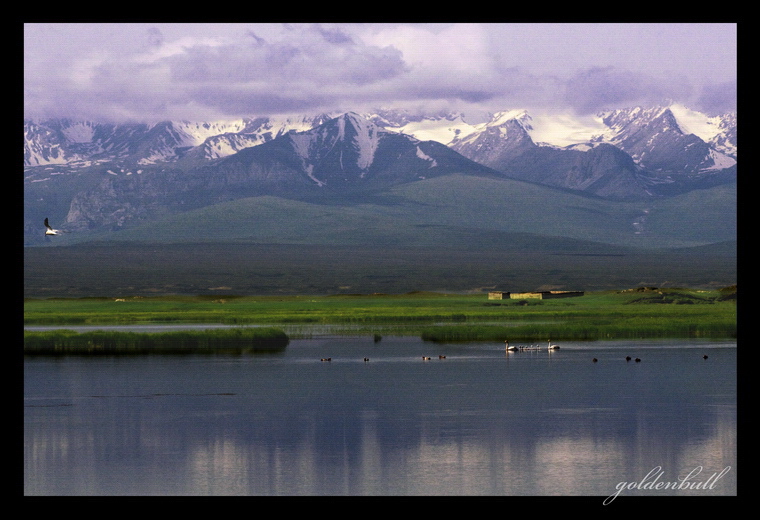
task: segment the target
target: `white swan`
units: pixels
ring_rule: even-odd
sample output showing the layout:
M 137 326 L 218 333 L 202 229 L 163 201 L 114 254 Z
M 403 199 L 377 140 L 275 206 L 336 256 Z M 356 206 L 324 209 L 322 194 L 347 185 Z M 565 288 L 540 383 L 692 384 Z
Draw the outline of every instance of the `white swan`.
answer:
M 48 218 L 46 218 L 45 217 L 44 224 L 46 228 L 45 235 L 58 235 L 61 231 L 53 229 L 49 224 Z
M 518 347 L 513 346 L 509 346 L 509 344 L 508 340 L 505 340 L 505 350 L 510 351 L 514 351 L 518 350 Z
M 554 345 L 552 344 L 550 338 L 548 341 L 548 349 L 551 350 L 560 349 L 560 346 L 558 345 Z

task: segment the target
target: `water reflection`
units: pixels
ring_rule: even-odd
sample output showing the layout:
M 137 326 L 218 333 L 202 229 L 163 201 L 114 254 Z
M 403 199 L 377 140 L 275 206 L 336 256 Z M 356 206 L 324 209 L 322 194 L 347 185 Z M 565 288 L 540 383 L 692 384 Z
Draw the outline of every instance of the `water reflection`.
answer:
M 709 494 L 736 494 L 736 351 L 731 344 L 712 345 L 708 364 L 697 347 L 657 348 L 653 345 L 617 345 L 614 349 L 581 344 L 547 355 L 508 356 L 486 345 L 430 345 L 411 338 L 386 338 L 377 346 L 365 339 L 294 340 L 283 355 L 228 357 L 173 357 L 29 359 L 25 363 L 25 494 L 88 495 L 610 495 L 620 481 L 639 481 L 656 466 L 663 467 L 663 477 L 672 480 L 700 465 L 706 474 L 732 467 Z M 642 364 L 626 363 L 627 351 L 642 357 Z M 421 361 L 424 353 L 437 355 L 429 361 Z M 705 489 L 678 493 L 705 494 Z M 330 354 L 330 364 L 318 361 Z

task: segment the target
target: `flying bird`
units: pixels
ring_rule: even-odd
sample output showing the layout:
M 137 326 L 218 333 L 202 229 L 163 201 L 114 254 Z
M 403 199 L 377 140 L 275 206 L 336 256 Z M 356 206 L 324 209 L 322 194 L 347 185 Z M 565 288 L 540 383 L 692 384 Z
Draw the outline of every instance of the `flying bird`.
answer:
M 53 229 L 49 224 L 48 218 L 45 218 L 44 224 L 46 228 L 45 235 L 58 235 L 62 231 Z

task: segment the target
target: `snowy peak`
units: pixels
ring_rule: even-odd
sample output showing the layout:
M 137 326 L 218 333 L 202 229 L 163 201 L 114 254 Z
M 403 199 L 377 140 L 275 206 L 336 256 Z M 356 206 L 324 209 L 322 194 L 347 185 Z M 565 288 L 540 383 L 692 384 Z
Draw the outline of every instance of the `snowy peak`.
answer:
M 376 125 L 355 113 L 348 113 L 338 118 L 339 134 L 339 138 L 345 141 L 350 140 L 353 150 L 356 154 L 356 165 L 362 172 L 366 172 L 369 167 L 373 162 L 375 153 L 378 147 L 381 132 Z
M 606 137 L 614 144 L 621 144 L 633 142 L 641 135 L 649 136 L 676 135 L 682 136 L 687 134 L 682 131 L 672 111 L 668 108 L 659 107 L 647 109 L 636 107 L 631 109 L 614 110 L 600 115 L 602 121 L 610 130 Z
M 56 164 L 64 164 L 73 158 L 60 146 L 60 136 L 56 136 L 53 130 L 44 126 L 29 122 L 25 122 L 24 127 L 24 162 L 25 166 L 34 166 Z
M 601 119 L 610 130 L 606 135 L 607 141 L 630 154 L 641 167 L 657 172 L 689 173 L 727 168 L 736 164 L 735 127 L 735 118 L 727 117 L 712 118 L 679 105 L 646 109 L 640 107 L 611 111 L 600 115 Z
M 290 141 L 293 150 L 300 160 L 304 169 L 317 184 L 322 185 L 327 182 L 327 177 L 338 175 L 365 176 L 373 162 L 383 132 L 373 123 L 355 113 L 347 113 L 328 121 L 310 130 L 299 132 L 291 131 L 286 136 Z
M 532 119 L 527 110 L 518 110 L 502 111 L 494 114 L 491 121 L 487 123 L 487 126 L 499 126 L 510 121 L 518 121 L 522 126 L 528 130 L 532 129 L 531 124 Z
M 683 132 L 693 134 L 710 144 L 712 148 L 735 159 L 736 155 L 736 113 L 730 113 L 719 116 L 710 116 L 690 109 L 682 105 L 672 105 L 670 108 Z
M 536 146 L 531 137 L 529 131 L 533 129 L 531 125 L 531 118 L 526 111 L 509 111 L 494 114 L 491 121 L 475 126 L 472 132 L 450 142 L 449 146 L 466 157 L 496 169 L 509 157 L 516 156 Z
M 267 118 L 243 119 L 223 122 L 205 123 L 183 121 L 161 123 L 152 129 L 153 134 L 150 147 L 141 153 L 140 164 L 151 164 L 176 160 L 187 155 L 198 160 L 214 159 L 231 155 L 245 148 L 262 144 L 290 131 L 300 131 L 309 129 L 323 121 L 324 116 L 311 117 L 287 118 L 279 120 Z
M 72 122 L 67 120 L 63 122 L 60 128 L 62 133 L 69 142 L 74 143 L 88 143 L 92 142 L 96 125 L 93 123 L 88 121 L 80 122 Z
M 66 119 L 62 119 L 43 123 L 37 123 L 30 121 L 24 121 L 24 165 L 29 166 L 76 163 L 87 160 L 91 156 L 102 151 L 102 147 L 92 143 L 97 131 L 98 125 L 92 122 L 82 121 L 76 122 Z
M 618 133 L 625 133 L 627 128 L 633 125 L 640 127 L 648 125 L 658 125 L 662 132 L 672 131 L 687 135 L 692 134 L 707 142 L 712 141 L 731 128 L 735 127 L 735 114 L 731 113 L 723 116 L 709 116 L 680 104 L 673 104 L 666 107 L 656 107 L 648 109 L 637 107 L 606 112 L 599 115 L 608 127 Z
M 302 132 L 291 132 L 284 136 L 307 177 L 318 186 L 339 187 L 366 181 L 375 185 L 386 185 L 455 172 L 481 174 L 495 174 L 492 170 L 466 158 L 439 142 L 427 140 L 423 141 L 401 132 L 387 130 L 366 117 L 350 111 L 310 130 Z M 270 144 L 279 147 L 279 139 Z
M 435 141 L 446 144 L 470 134 L 476 130 L 475 125 L 467 122 L 464 113 L 444 112 L 428 115 L 416 114 L 406 110 L 396 110 L 385 109 L 363 115 L 384 130 L 413 136 L 422 141 Z
M 152 125 L 129 123 L 119 125 L 87 122 L 74 122 L 67 120 L 52 120 L 41 122 L 25 121 L 24 165 L 29 166 L 60 164 L 88 166 L 96 162 L 118 162 L 147 165 L 163 162 L 171 162 L 188 157 L 200 161 L 228 156 L 248 147 L 262 144 L 290 131 L 302 131 L 310 129 L 329 119 L 329 115 L 322 114 L 315 116 L 303 116 L 277 119 L 264 117 L 212 122 L 166 121 Z
M 264 144 L 249 148 L 231 156 L 212 162 L 196 171 L 204 171 L 203 176 L 223 178 L 227 176 L 252 179 L 277 189 L 310 190 L 316 187 L 335 193 L 355 192 L 370 188 L 384 188 L 398 183 L 454 173 L 482 175 L 497 175 L 495 171 L 464 157 L 443 144 L 433 141 L 421 141 L 410 135 L 386 130 L 359 114 L 350 111 L 309 130 L 291 131 Z

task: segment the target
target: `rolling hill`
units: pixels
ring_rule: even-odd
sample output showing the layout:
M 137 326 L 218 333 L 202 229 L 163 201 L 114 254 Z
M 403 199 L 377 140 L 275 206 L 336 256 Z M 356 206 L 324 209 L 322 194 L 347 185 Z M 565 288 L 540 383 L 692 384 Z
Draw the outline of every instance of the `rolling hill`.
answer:
M 181 242 L 228 241 L 258 243 L 349 245 L 407 244 L 414 247 L 427 246 L 487 247 L 498 233 L 517 233 L 639 248 L 687 247 L 736 240 L 736 215 L 732 207 L 736 194 L 736 185 L 724 185 L 655 201 L 621 203 L 513 180 L 454 174 L 403 184 L 347 200 L 299 200 L 270 195 L 240 198 L 168 215 L 114 233 L 109 229 L 77 236 L 75 232 L 56 238 L 61 245 L 93 240 L 160 242 Z

